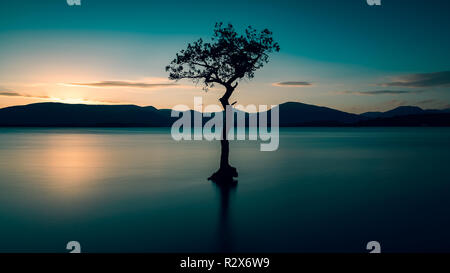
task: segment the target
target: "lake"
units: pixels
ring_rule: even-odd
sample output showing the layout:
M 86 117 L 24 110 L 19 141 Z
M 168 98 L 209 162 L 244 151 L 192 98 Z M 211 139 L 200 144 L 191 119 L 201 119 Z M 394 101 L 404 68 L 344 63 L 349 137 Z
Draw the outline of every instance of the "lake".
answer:
M 0 128 L 0 252 L 67 252 L 66 243 L 73 240 L 81 243 L 81 252 L 366 252 L 367 241 L 380 241 L 382 252 L 429 252 L 450 251 L 450 128 L 281 128 L 279 150 L 272 152 L 261 152 L 258 141 L 230 141 L 230 164 L 237 168 L 239 175 L 236 188 L 219 186 L 206 179 L 219 167 L 220 141 L 173 141 L 169 128 L 60 128 Z

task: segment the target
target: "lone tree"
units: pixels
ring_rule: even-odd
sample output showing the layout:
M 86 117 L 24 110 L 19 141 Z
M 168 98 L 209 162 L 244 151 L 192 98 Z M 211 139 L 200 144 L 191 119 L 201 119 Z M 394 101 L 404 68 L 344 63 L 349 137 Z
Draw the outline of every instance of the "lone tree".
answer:
M 173 80 L 190 79 L 195 83 L 201 83 L 205 90 L 216 85 L 222 85 L 225 89 L 225 93 L 219 100 L 224 109 L 229 105 L 229 100 L 239 81 L 243 79 L 252 79 L 256 70 L 262 68 L 269 59 L 269 53 L 280 50 L 278 43 L 274 42 L 271 31 L 265 29 L 259 32 L 250 26 L 245 30 L 245 34 L 239 36 L 231 24 L 224 26 L 223 23 L 216 23 L 213 36 L 210 43 L 206 42 L 200 39 L 188 45 L 186 49 L 176 54 L 176 58 L 166 67 L 166 71 L 169 72 L 169 79 Z M 221 142 L 221 158 L 219 170 L 208 179 L 219 182 L 233 181 L 233 177 L 237 177 L 237 173 L 236 169 L 230 166 L 228 161 L 229 153 L 229 144 L 227 138 L 227 132 L 223 129 L 223 136 Z

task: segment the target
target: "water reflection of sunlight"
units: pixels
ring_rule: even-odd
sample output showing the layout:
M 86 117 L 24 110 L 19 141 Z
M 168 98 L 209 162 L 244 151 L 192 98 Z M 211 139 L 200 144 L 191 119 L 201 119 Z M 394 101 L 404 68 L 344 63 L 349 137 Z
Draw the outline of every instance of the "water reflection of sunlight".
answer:
M 46 143 L 43 143 L 43 150 L 42 161 L 45 175 L 48 180 L 48 186 L 53 190 L 64 195 L 79 194 L 83 192 L 89 188 L 91 183 L 98 177 L 100 168 L 105 159 L 105 150 L 100 141 L 99 137 L 95 135 L 85 134 L 75 134 L 65 135 L 51 135 L 46 138 Z

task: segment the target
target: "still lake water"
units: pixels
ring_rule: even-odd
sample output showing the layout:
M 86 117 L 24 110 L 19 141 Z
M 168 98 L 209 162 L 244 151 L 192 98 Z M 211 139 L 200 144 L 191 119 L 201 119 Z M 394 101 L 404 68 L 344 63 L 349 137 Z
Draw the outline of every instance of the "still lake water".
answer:
M 411 252 L 450 251 L 450 128 L 281 128 L 279 149 L 274 152 L 261 152 L 257 141 L 230 141 L 230 163 L 239 171 L 238 186 L 231 189 L 222 188 L 206 180 L 218 167 L 220 145 L 218 141 L 190 141 L 174 142 L 167 129 L 32 129 L 0 128 L 0 252 L 68 252 L 65 248 L 68 241 L 80 241 L 82 252 L 215 252 L 223 251 L 250 252 L 366 252 L 366 243 L 373 240 L 380 241 L 382 252 Z

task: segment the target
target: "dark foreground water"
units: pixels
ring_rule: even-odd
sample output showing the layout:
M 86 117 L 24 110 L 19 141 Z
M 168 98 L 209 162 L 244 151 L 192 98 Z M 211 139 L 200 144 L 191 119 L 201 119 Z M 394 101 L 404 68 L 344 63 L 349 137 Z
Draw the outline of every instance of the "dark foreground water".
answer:
M 197 141 L 174 142 L 167 129 L 4 129 L 0 130 L 0 252 L 66 252 L 67 241 L 79 241 L 83 252 L 208 252 L 212 251 L 261 252 L 366 252 L 366 242 L 374 240 L 379 241 L 383 252 L 450 251 L 450 128 L 314 128 L 282 129 L 279 150 L 274 152 L 259 152 L 259 142 L 232 141 L 230 160 L 239 172 L 238 186 L 234 188 L 220 187 L 206 180 L 218 167 L 220 146 L 219 142 Z

